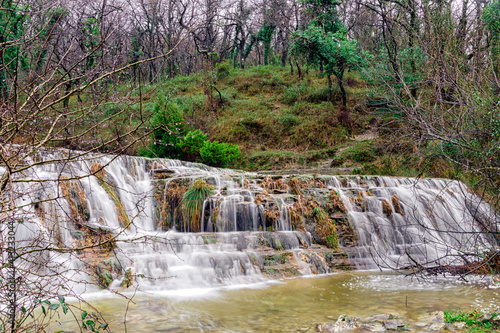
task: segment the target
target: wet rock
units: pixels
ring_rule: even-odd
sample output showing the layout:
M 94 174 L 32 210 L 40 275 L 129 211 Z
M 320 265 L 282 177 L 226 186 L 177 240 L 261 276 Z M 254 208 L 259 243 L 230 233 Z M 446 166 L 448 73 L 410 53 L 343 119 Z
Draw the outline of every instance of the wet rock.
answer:
M 486 312 L 484 313 L 476 319 L 479 321 L 488 320 L 492 319 L 493 315 L 492 317 L 491 313 Z
M 362 324 L 359 318 L 355 317 L 350 317 L 346 315 L 341 315 L 336 322 L 333 327 L 333 331 L 331 332 L 341 332 L 359 329 L 360 328 Z
M 453 322 L 453 327 L 456 329 L 463 329 L 465 327 L 466 323 L 464 322 L 455 322 L 454 324 Z
M 327 333 L 333 332 L 334 328 L 334 324 L 332 323 L 327 323 L 323 324 L 318 324 L 316 327 L 317 332 L 329 332 Z
M 428 331 L 432 331 L 435 332 L 440 331 L 444 329 L 446 325 L 444 322 L 440 323 L 439 322 L 435 322 L 435 323 L 430 324 L 427 328 Z
M 401 320 L 395 319 L 391 319 L 389 320 L 385 320 L 384 323 L 386 329 L 389 330 L 395 331 L 397 330 L 401 330 L 405 328 L 405 323 Z
M 380 314 L 378 315 L 374 315 L 363 320 L 366 322 L 382 322 L 389 319 L 390 317 L 390 315 L 388 314 Z
M 427 316 L 426 317 L 427 321 L 429 321 L 435 323 L 444 323 L 445 320 L 443 311 L 437 311 L 431 313 Z
M 380 322 L 371 322 L 373 323 L 369 323 L 363 324 L 363 328 L 371 332 L 385 332 L 386 330 L 385 326 Z

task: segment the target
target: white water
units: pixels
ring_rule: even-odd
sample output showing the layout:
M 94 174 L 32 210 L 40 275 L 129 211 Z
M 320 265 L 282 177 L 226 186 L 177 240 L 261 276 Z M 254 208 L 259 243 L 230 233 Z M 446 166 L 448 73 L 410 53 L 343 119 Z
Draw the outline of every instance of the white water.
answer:
M 282 231 L 273 233 L 285 249 L 298 248 L 300 234 L 293 234 L 288 210 L 293 201 L 292 195 L 284 189 L 268 196 L 265 203 L 256 203 L 256 194 L 264 192 L 255 174 L 215 169 L 201 165 L 170 160 L 152 160 L 125 156 L 114 159 L 105 156 L 90 159 L 46 164 L 33 167 L 17 179 L 13 198 L 18 209 L 15 214 L 24 221 L 17 228 L 18 245 L 45 247 L 49 245 L 61 249 L 74 248 L 79 228 L 75 222 L 113 232 L 117 237 L 116 259 L 112 269 L 114 280 L 110 287 L 120 290 L 125 270 L 130 269 L 134 277 L 133 288 L 148 292 L 202 288 L 253 283 L 265 280 L 248 255 L 263 236 L 258 231 L 268 229 L 262 212 L 274 204 L 280 213 L 274 228 Z M 358 247 L 349 251 L 360 268 L 399 268 L 407 266 L 413 261 L 425 264 L 453 263 L 462 258 L 469 258 L 491 248 L 494 241 L 488 232 L 498 232 L 498 216 L 493 213 L 490 207 L 473 194 L 461 182 L 444 180 L 379 177 L 340 177 L 331 176 L 321 178 L 328 188 L 311 188 L 304 191 L 321 196 L 332 190 L 338 191 L 347 209 L 349 221 L 358 235 Z M 220 232 L 217 236 L 163 231 L 155 225 L 154 182 L 160 182 L 163 189 L 170 180 L 154 180 L 153 173 L 166 168 L 172 172 L 169 179 L 189 178 L 191 182 L 198 178 L 205 179 L 214 186 L 214 194 L 205 201 L 202 232 Z M 90 261 L 75 254 L 59 254 L 53 251 L 44 251 L 35 259 L 41 262 L 46 274 L 58 272 L 76 293 L 94 291 L 87 283 L 93 279 L 87 275 L 84 263 Z M 74 216 L 58 180 L 74 177 L 84 192 L 88 212 L 86 217 Z M 108 191 L 90 171 L 97 163 L 104 166 Z M 123 229 L 118 204 L 109 192 L 109 187 L 115 193 L 131 223 L 129 229 Z M 60 152 L 39 154 L 41 160 L 64 159 L 69 154 Z M 382 200 L 389 204 L 393 212 L 389 217 L 382 211 Z M 403 214 L 399 214 L 391 198 L 397 196 Z M 218 202 L 221 212 L 212 220 L 214 208 Z M 364 210 L 352 200 L 360 196 Z M 55 285 L 60 282 L 54 277 L 49 279 Z M 33 269 L 33 265 L 25 264 L 26 270 Z M 22 180 L 40 180 L 28 182 Z

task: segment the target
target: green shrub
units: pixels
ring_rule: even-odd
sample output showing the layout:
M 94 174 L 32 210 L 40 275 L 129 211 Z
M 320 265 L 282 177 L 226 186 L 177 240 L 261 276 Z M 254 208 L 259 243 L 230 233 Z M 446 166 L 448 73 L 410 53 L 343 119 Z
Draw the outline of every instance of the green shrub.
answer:
M 300 118 L 295 115 L 288 113 L 286 113 L 280 117 L 279 120 L 280 122 L 283 126 L 284 127 L 288 129 L 299 124 L 300 122 Z
M 220 63 L 217 63 L 215 67 L 215 68 L 217 80 L 219 80 L 223 79 L 227 77 L 231 74 L 231 66 L 228 61 L 224 61 Z
M 302 82 L 297 84 L 293 85 L 284 92 L 283 101 L 285 103 L 289 105 L 293 105 L 293 104 L 307 93 L 307 87 L 305 83 Z
M 177 104 L 168 101 L 160 96 L 158 100 L 153 107 L 154 114 L 152 122 L 156 128 L 153 133 L 153 142 L 150 148 L 152 154 L 159 157 L 174 158 L 182 158 L 182 139 L 185 129 L 184 120 Z
M 186 135 L 183 141 L 183 151 L 187 154 L 192 154 L 190 155 L 199 154 L 200 149 L 204 146 L 204 145 L 207 140 L 207 135 L 202 132 L 202 131 L 197 129 L 193 131 L 189 131 Z
M 231 161 L 235 160 L 241 155 L 241 151 L 237 145 L 226 143 L 220 143 L 217 141 L 212 142 L 206 141 L 203 146 L 200 150 L 200 154 L 203 162 L 209 165 L 216 166 L 227 167 Z
M 359 142 L 354 146 L 347 149 L 343 151 L 341 157 L 357 162 L 373 162 L 376 158 L 377 153 L 378 155 L 379 150 L 370 143 L 368 142 Z

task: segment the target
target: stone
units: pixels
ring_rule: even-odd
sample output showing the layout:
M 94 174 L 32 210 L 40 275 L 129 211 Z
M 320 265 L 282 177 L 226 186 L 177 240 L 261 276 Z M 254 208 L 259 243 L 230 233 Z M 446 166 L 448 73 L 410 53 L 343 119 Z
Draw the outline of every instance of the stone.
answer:
M 385 326 L 380 322 L 373 322 L 371 323 L 367 323 L 363 325 L 363 328 L 372 332 L 385 332 L 386 330 Z
M 390 315 L 388 314 L 378 314 L 364 319 L 365 322 L 374 322 L 372 321 L 382 322 L 389 319 L 390 317 Z
M 342 332 L 346 331 L 355 330 L 361 327 L 361 322 L 359 318 L 354 317 L 350 317 L 346 315 L 341 315 L 338 319 L 333 326 L 333 332 Z
M 445 326 L 446 326 L 444 322 L 443 323 L 435 322 L 429 325 L 427 329 L 430 331 L 439 331 L 443 330 Z
M 442 311 L 437 311 L 429 314 L 426 318 L 428 321 L 438 323 L 444 323 L 445 319 L 444 318 L 444 312 Z
M 466 325 L 466 323 L 464 322 L 455 322 L 454 324 L 453 322 L 453 327 L 457 329 L 463 329 Z
M 319 332 L 326 332 L 328 333 L 333 332 L 334 328 L 334 324 L 332 323 L 325 323 L 323 324 L 317 324 L 316 327 L 316 331 Z
M 401 320 L 395 319 L 391 319 L 389 320 L 385 320 L 384 323 L 386 329 L 395 331 L 396 330 L 401 330 L 405 328 L 405 323 Z
M 493 317 L 490 313 L 486 312 L 484 313 L 476 319 L 480 321 L 487 320 L 493 319 L 491 318 Z

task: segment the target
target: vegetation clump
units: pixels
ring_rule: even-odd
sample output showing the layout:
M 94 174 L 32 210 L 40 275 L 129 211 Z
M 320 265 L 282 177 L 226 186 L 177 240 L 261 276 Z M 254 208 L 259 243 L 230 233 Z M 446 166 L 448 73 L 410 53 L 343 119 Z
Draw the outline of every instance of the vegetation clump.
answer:
M 339 244 L 338 234 L 337 234 L 335 222 L 329 218 L 326 212 L 320 207 L 317 207 L 312 210 L 312 215 L 316 222 L 317 226 L 316 231 L 322 242 L 329 247 L 334 249 L 338 248 Z
M 396 193 L 391 198 L 392 204 L 393 206 L 395 211 L 400 214 L 404 216 L 404 213 L 402 209 L 400 203 L 399 198 Z
M 387 200 L 384 199 L 381 204 L 382 204 L 382 210 L 385 215 L 389 217 L 390 216 L 394 213 L 393 212 L 392 208 Z
M 485 332 L 483 333 L 499 331 L 500 327 L 500 314 L 494 312 L 490 313 L 482 311 L 444 311 L 445 323 L 465 323 L 465 325 L 467 332 Z
M 181 203 L 184 223 L 184 230 L 196 232 L 200 231 L 200 226 L 204 201 L 212 194 L 212 187 L 205 182 L 205 181 L 201 179 L 197 179 L 189 189 L 183 196 Z

